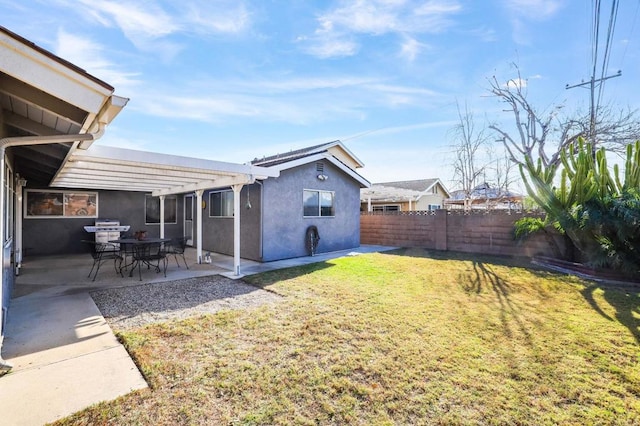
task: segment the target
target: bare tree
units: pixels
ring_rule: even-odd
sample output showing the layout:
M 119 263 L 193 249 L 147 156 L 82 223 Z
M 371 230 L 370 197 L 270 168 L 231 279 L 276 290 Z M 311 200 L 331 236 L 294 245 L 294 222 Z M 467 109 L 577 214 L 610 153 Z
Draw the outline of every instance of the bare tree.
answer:
M 552 132 L 554 123 L 560 107 L 553 108 L 552 112 L 543 116 L 527 101 L 526 82 L 522 77 L 518 68 L 518 78 L 509 80 L 506 84 L 500 84 L 494 75 L 490 81 L 490 92 L 502 102 L 507 104 L 507 110 L 512 112 L 515 120 L 516 136 L 512 138 L 511 134 L 496 124 L 491 124 L 488 128 L 498 133 L 511 161 L 524 166 L 528 158 L 534 165 L 539 159 L 545 167 L 559 162 L 559 154 L 562 149 L 580 136 L 580 134 L 569 136 L 571 130 L 565 126 L 561 132 L 562 136 L 557 142 L 557 146 L 547 147 L 547 139 Z
M 590 113 L 577 111 L 573 120 L 567 120 L 567 128 L 567 132 L 571 131 L 574 134 L 586 135 L 586 139 L 591 143 L 594 150 L 599 147 L 603 147 L 607 150 L 624 154 L 626 151 L 626 146 L 640 139 L 640 122 L 637 117 L 637 110 L 632 110 L 629 108 L 616 109 L 612 104 L 598 106 L 595 112 L 595 120 L 593 133 L 591 132 L 590 119 Z M 568 125 L 571 121 L 571 126 Z
M 497 124 L 492 124 L 488 127 L 498 134 L 512 162 L 525 166 L 529 161 L 532 166 L 540 161 L 543 167 L 557 166 L 560 161 L 560 152 L 581 137 L 591 140 L 594 151 L 599 144 L 609 150 L 624 152 L 626 145 L 640 137 L 640 124 L 633 109 L 616 111 L 611 105 L 599 107 L 595 112 L 595 124 L 591 125 L 591 114 L 578 112 L 568 117 L 560 115 L 563 105 L 553 106 L 549 112 L 541 113 L 530 104 L 527 98 L 527 82 L 522 77 L 519 69 L 516 65 L 517 78 L 509 80 L 506 84 L 501 84 L 494 75 L 489 81 L 489 91 L 501 102 L 507 105 L 507 110 L 513 113 L 516 131 L 514 136 Z
M 470 209 L 471 195 L 478 183 L 478 179 L 485 174 L 486 164 L 480 164 L 480 157 L 481 151 L 487 147 L 488 137 L 485 128 L 477 128 L 473 115 L 465 102 L 464 111 L 461 110 L 460 105 L 456 102 L 459 123 L 452 129 L 453 137 L 453 141 L 452 145 L 455 157 L 453 162 L 454 178 L 456 185 L 460 187 L 464 194 L 464 206 L 465 210 Z
M 490 152 L 492 174 L 494 182 L 494 185 L 497 191 L 497 196 L 501 197 L 509 193 L 511 187 L 517 179 L 514 175 L 515 163 L 511 161 L 508 155 L 504 151 L 501 153 L 497 153 L 492 149 Z

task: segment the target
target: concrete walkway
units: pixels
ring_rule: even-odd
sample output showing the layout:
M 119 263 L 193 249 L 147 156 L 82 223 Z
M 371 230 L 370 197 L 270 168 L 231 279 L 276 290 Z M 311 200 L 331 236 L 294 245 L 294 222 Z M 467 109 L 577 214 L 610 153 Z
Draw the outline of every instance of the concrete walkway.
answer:
M 10 425 L 39 425 L 57 420 L 99 402 L 111 400 L 135 390 L 146 388 L 147 384 L 124 348 L 117 340 L 89 294 L 93 290 L 142 284 L 137 277 L 120 277 L 109 262 L 103 265 L 94 283 L 86 277 L 92 261 L 88 255 L 76 256 L 51 256 L 27 260 L 16 283 L 8 314 L 2 353 L 3 358 L 13 364 L 13 370 L 0 378 L 0 423 Z M 230 276 L 234 264 L 231 257 L 214 254 L 211 264 L 200 265 L 190 262 L 190 269 L 178 268 L 172 258 L 166 277 L 151 271 L 143 271 L 143 283 L 167 281 L 218 274 Z M 241 260 L 241 272 L 245 275 L 328 260 L 345 256 L 393 249 L 385 246 L 363 246 L 356 249 L 267 263 Z M 188 250 L 187 259 L 196 259 L 195 250 Z

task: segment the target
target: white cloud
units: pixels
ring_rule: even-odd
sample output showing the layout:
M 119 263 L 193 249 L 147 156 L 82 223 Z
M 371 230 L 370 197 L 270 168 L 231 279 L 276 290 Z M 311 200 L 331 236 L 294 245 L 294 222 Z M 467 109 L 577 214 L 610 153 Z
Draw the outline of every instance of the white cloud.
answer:
M 507 81 L 503 86 L 509 89 L 523 89 L 527 87 L 528 83 L 529 82 L 525 79 L 519 78 L 515 78 Z
M 377 83 L 378 79 L 362 77 L 311 77 L 307 78 L 297 78 L 285 80 L 264 80 L 252 79 L 251 82 L 245 82 L 231 83 L 232 86 L 242 87 L 250 90 L 263 92 L 267 91 L 284 92 L 297 92 L 314 90 L 331 89 L 360 86 L 367 84 Z M 225 86 L 229 87 L 228 82 Z
M 327 39 L 315 41 L 315 43 L 305 49 L 306 52 L 316 57 L 324 59 L 338 57 L 353 56 L 359 49 L 359 44 L 349 40 Z
M 74 35 L 59 29 L 57 36 L 55 51 L 57 55 L 74 64 L 84 69 L 90 74 L 105 81 L 109 84 L 120 89 L 125 89 L 130 88 L 138 84 L 138 74 L 129 72 L 119 69 L 117 65 L 105 58 L 103 52 L 103 47 L 87 38 Z
M 442 99 L 439 93 L 424 88 L 383 84 L 375 78 L 319 77 L 267 80 L 250 79 L 239 81 L 192 81 L 190 87 L 179 92 L 175 87 L 170 90 L 149 90 L 145 93 L 136 93 L 136 102 L 128 106 L 145 114 L 173 119 L 181 118 L 210 123 L 219 123 L 250 118 L 263 122 L 279 122 L 297 124 L 318 123 L 348 118 L 354 121 L 366 119 L 369 109 L 392 109 L 409 105 L 424 107 Z
M 371 84 L 366 86 L 373 90 L 386 93 L 406 94 L 423 97 L 428 96 L 432 97 L 439 96 L 439 93 L 429 89 L 412 87 L 410 86 L 403 86 L 380 84 Z
M 351 117 L 356 120 L 362 118 L 362 112 L 356 107 L 343 100 L 336 100 L 330 101 L 321 97 L 316 98 L 312 97 L 308 98 L 274 97 L 259 95 L 250 95 L 239 93 L 217 93 L 213 95 L 183 95 L 177 96 L 154 93 L 145 96 L 138 96 L 138 103 L 130 107 L 150 115 L 172 119 L 185 119 L 210 123 L 223 123 L 227 124 L 234 119 L 253 119 L 264 122 L 277 122 L 297 124 L 305 124 L 322 122 L 335 117 Z
M 463 8 L 457 1 L 432 0 L 418 4 L 401 0 L 343 0 L 339 6 L 326 12 L 317 18 L 318 26 L 313 35 L 299 39 L 310 46 L 304 49 L 307 53 L 323 58 L 354 55 L 359 49 L 358 37 L 369 36 L 379 36 L 387 34 L 398 34 L 413 40 L 418 43 L 414 36 L 418 34 L 431 34 L 441 32 L 452 25 L 451 15 L 459 13 Z M 419 44 L 409 45 L 405 40 L 405 45 L 401 49 L 406 56 L 411 58 Z
M 498 40 L 495 29 L 484 27 L 480 27 L 470 31 L 470 35 L 476 39 L 479 39 L 485 42 L 494 42 Z
M 104 25 L 109 25 L 113 23 L 119 27 L 123 32 L 134 44 L 141 39 L 145 40 L 159 38 L 177 31 L 180 27 L 173 17 L 166 13 L 164 9 L 157 4 L 150 2 L 140 3 L 136 2 L 112 0 L 110 1 L 80 0 L 91 15 Z
M 236 0 L 220 0 L 216 1 L 206 0 L 188 0 L 186 1 L 181 1 L 176 9 L 179 13 L 183 9 L 185 12 L 181 19 L 186 28 L 192 28 L 195 32 L 202 33 L 222 33 L 233 34 L 245 31 L 251 25 L 251 15 L 244 3 Z
M 515 14 L 527 19 L 543 20 L 552 17 L 561 9 L 565 2 L 562 0 L 506 0 L 506 4 L 510 11 Z
M 406 37 L 401 46 L 400 56 L 407 59 L 408 61 L 413 62 L 420 53 L 427 45 L 418 41 L 414 38 L 410 37 Z
M 427 122 L 419 123 L 408 125 L 388 127 L 362 132 L 362 134 L 394 134 L 414 131 L 414 130 L 418 129 L 435 128 L 449 128 L 458 122 L 455 120 L 451 120 L 447 121 L 443 121 Z M 358 137 L 358 134 L 353 136 L 346 139 Z
M 119 28 L 123 33 L 138 49 L 148 51 L 153 50 L 166 57 L 170 57 L 182 49 L 177 43 L 167 40 L 167 37 L 176 34 L 236 34 L 245 30 L 251 25 L 250 14 L 243 2 L 228 0 L 211 1 L 207 0 L 183 0 L 178 3 L 170 1 L 152 0 L 141 2 L 133 2 L 126 0 L 78 0 L 82 6 L 81 13 L 92 18 L 102 26 Z M 79 8 L 77 3 L 62 0 L 67 7 Z
M 358 0 L 347 2 L 345 6 L 332 11 L 323 16 L 318 19 L 321 26 L 325 31 L 330 31 L 338 28 L 347 29 L 353 32 L 375 34 L 382 34 L 395 31 L 399 24 L 398 20 L 401 4 L 395 3 L 389 4 L 389 3 L 377 1 Z
M 527 23 L 533 21 L 543 21 L 553 18 L 563 7 L 566 0 L 504 0 L 507 8 L 511 16 L 511 22 L 513 29 L 513 38 L 515 42 L 519 44 L 528 45 L 532 43 L 532 38 L 535 31 L 531 31 Z

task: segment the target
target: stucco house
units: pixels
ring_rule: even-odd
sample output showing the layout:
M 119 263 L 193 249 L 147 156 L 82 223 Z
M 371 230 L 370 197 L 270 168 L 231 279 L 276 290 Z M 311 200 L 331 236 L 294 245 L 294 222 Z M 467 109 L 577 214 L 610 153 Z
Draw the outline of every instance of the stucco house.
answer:
M 400 211 L 431 211 L 443 208 L 445 199 L 449 198 L 450 194 L 439 178 L 428 179 L 375 183 L 371 187 L 362 189 L 360 197 L 361 205 L 361 211 L 375 212 Z
M 318 252 L 326 252 L 358 247 L 360 243 L 359 202 L 360 189 L 370 186 L 368 181 L 357 173 L 356 169 L 363 167 L 363 163 L 338 140 L 323 144 L 253 160 L 251 164 L 277 173 L 279 177 L 259 180 L 243 188 L 240 194 L 241 238 L 241 257 L 263 262 L 309 255 L 304 241 L 308 226 L 316 226 L 320 236 Z M 232 254 L 232 220 L 233 210 L 230 206 L 231 188 L 222 188 L 207 192 L 208 213 L 203 223 L 205 231 L 203 246 L 217 253 Z
M 262 262 L 306 255 L 305 232 L 309 226 L 316 226 L 321 237 L 317 252 L 359 247 L 359 191 L 370 183 L 355 171 L 364 165 L 339 140 L 241 164 L 102 146 L 94 142 L 102 136 L 106 128 L 127 104 L 128 99 L 115 95 L 112 86 L 5 28 L 0 28 L 0 200 L 0 229 L 2 276 L 0 288 L 0 349 L 15 274 L 19 273 L 24 256 L 80 253 L 87 250 L 81 241 L 93 237 L 84 229 L 103 219 L 111 219 L 129 227 L 131 231 L 144 230 L 151 237 L 169 238 L 187 236 L 196 250 L 197 261 L 202 261 L 204 250 L 234 255 L 234 275 L 240 276 L 240 256 Z

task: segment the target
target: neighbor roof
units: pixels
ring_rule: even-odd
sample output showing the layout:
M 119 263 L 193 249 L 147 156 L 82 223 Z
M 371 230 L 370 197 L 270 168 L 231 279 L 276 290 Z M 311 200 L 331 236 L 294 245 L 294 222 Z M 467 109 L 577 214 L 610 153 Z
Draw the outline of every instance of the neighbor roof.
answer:
M 428 179 L 415 180 L 403 181 L 388 182 L 376 183 L 372 184 L 375 186 L 381 186 L 395 188 L 404 189 L 412 191 L 423 192 L 431 188 L 435 183 L 440 180 L 437 178 L 432 178 Z
M 473 189 L 469 195 L 470 199 L 475 202 L 479 201 L 494 200 L 521 200 L 524 198 L 522 194 L 499 188 L 491 187 L 487 184 L 482 184 Z M 450 198 L 446 202 L 451 204 L 465 200 L 466 195 L 464 190 L 452 191 Z
M 369 190 L 365 191 L 362 195 L 367 197 L 371 196 L 378 200 L 383 200 L 387 199 L 396 201 L 395 200 L 408 197 L 418 197 L 438 184 L 444 189 L 445 195 L 449 196 L 449 193 L 438 177 L 428 179 L 401 181 L 374 183 Z

